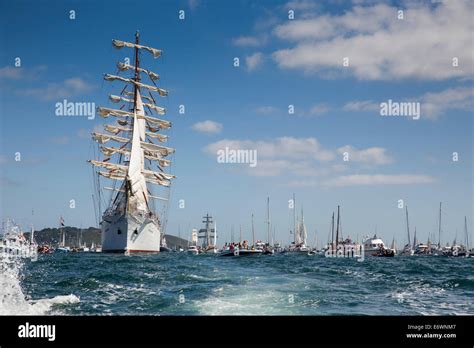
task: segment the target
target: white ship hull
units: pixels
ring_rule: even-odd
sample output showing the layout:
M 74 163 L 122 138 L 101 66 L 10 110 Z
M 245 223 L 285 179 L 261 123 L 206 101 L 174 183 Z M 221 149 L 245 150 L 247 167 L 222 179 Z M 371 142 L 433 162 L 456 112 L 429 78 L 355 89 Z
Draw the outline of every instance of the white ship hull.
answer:
M 129 215 L 117 215 L 106 215 L 101 223 L 102 237 L 102 252 L 129 253 L 145 252 L 158 253 L 160 250 L 160 240 L 161 232 L 156 220 L 148 217 L 137 218 Z

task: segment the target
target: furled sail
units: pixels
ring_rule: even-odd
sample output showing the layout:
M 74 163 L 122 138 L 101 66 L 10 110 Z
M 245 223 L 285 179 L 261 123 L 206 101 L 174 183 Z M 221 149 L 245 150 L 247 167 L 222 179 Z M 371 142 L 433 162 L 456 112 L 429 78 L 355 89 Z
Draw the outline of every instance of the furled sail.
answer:
M 153 103 L 155 102 L 154 99 L 151 98 L 147 96 L 141 95 L 142 100 L 144 99 L 150 101 L 148 102 Z M 133 97 L 134 96 L 134 92 L 124 91 L 123 93 L 124 95 Z
M 95 166 L 105 168 L 115 172 L 115 171 L 119 172 L 126 173 L 128 168 L 127 166 L 118 164 L 100 161 L 93 160 L 89 160 L 90 163 Z
M 149 52 L 153 55 L 154 58 L 157 58 L 161 56 L 162 51 L 158 49 L 150 47 L 132 43 L 114 39 L 113 38 L 112 43 L 115 48 L 120 49 L 124 47 L 134 48 L 143 49 Z
M 116 103 L 123 102 L 132 103 L 135 102 L 131 99 L 130 99 L 115 95 L 110 95 L 109 98 L 111 101 Z M 149 108 L 157 112 L 158 114 L 163 115 L 166 113 L 166 110 L 163 108 L 150 103 L 143 103 L 144 106 Z
M 106 172 L 99 171 L 98 174 L 106 178 L 114 180 L 125 180 L 126 176 L 120 173 Z M 162 180 L 149 178 L 145 178 L 145 182 L 159 185 L 168 187 L 169 185 L 170 187 L 170 181 L 166 180 Z
M 145 176 L 155 178 L 157 178 L 161 180 L 169 180 L 177 177 L 174 175 L 162 172 L 158 172 L 149 170 L 143 170 L 142 172 Z
M 163 156 L 166 156 L 170 154 L 174 153 L 175 150 L 171 148 L 158 145 L 150 143 L 142 142 L 141 145 L 142 148 L 151 152 L 159 153 Z
M 148 85 L 134 80 L 133 79 L 125 78 L 120 76 L 108 74 L 104 74 L 104 79 L 107 81 L 113 81 L 118 80 L 123 82 L 130 83 L 134 84 L 142 88 L 145 88 L 152 91 L 158 92 L 160 96 L 166 96 L 168 95 L 168 91 L 155 86 Z
M 144 155 L 146 159 L 158 162 L 160 166 L 165 167 L 166 167 L 170 166 L 171 162 L 170 160 L 163 159 L 161 156 L 152 154 L 151 152 L 144 150 Z M 103 153 L 107 156 L 111 156 L 116 153 L 118 153 L 124 155 L 128 155 L 130 154 L 130 150 L 125 148 L 118 148 L 102 146 L 100 148 Z
M 114 180 L 123 180 L 125 179 L 125 175 L 123 174 L 111 172 L 105 172 L 99 171 L 98 174 L 106 178 Z
M 146 127 L 149 132 L 157 133 L 160 129 L 159 127 L 154 127 L 147 125 Z M 117 123 L 122 126 L 125 126 L 129 124 L 127 120 L 119 120 L 121 119 L 117 120 Z
M 102 107 L 98 107 L 97 110 L 100 116 L 104 117 L 105 118 L 109 116 L 120 117 L 133 117 L 134 115 L 133 113 L 121 110 Z M 137 115 L 138 119 L 143 119 L 149 122 L 157 125 L 161 128 L 166 129 L 170 128 L 172 124 L 168 121 L 156 118 L 149 116 L 141 115 Z
M 118 62 L 117 65 L 117 66 L 120 71 L 133 70 L 137 69 L 139 71 L 145 73 L 153 80 L 157 80 L 160 78 L 159 75 L 151 71 L 141 68 L 136 68 L 136 67 L 122 62 Z
M 111 140 L 112 140 L 123 143 L 127 143 L 131 140 L 128 138 L 123 137 L 107 134 L 93 132 L 92 135 L 93 139 L 98 142 L 98 143 L 103 144 Z
M 133 130 L 130 128 L 121 127 L 117 126 L 110 125 L 106 124 L 108 125 L 104 125 L 104 129 L 114 134 L 118 134 L 120 132 L 130 132 Z

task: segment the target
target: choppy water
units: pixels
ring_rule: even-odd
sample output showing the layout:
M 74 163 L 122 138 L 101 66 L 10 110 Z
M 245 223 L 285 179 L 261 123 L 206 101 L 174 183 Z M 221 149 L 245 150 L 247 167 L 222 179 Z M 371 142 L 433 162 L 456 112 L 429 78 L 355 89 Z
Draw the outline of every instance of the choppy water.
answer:
M 474 258 L 417 257 L 367 258 L 362 263 L 352 259 L 338 259 L 304 255 L 284 254 L 251 258 L 223 258 L 212 255 L 190 255 L 182 253 L 162 253 L 158 255 L 123 255 L 71 253 L 65 254 L 40 255 L 37 262 L 25 261 L 20 265 L 1 264 L 0 314 L 128 315 L 344 315 L 348 314 L 381 315 L 447 315 L 474 314 Z

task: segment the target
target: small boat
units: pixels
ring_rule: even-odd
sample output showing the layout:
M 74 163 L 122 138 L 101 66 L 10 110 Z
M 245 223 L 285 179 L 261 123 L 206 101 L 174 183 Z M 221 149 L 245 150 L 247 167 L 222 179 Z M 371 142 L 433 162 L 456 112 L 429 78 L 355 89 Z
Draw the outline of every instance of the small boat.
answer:
M 54 248 L 49 245 L 45 245 L 38 246 L 37 251 L 38 253 L 43 254 L 49 254 L 54 253 Z
M 379 257 L 394 257 L 395 255 L 395 251 L 391 249 L 385 248 L 381 248 L 376 252 L 372 254 L 372 256 Z
M 231 257 L 256 256 L 261 255 L 263 254 L 263 250 L 255 249 L 242 249 L 236 248 L 234 249 L 230 249 L 224 250 L 218 255 L 220 256 L 227 257 Z
M 60 246 L 55 249 L 55 252 L 60 253 L 67 253 L 71 252 L 71 249 L 68 247 L 64 247 Z
M 6 259 L 10 257 L 22 257 L 29 258 L 33 259 L 37 257 L 37 246 L 34 242 L 33 238 L 31 238 L 31 242 L 27 240 L 19 225 L 15 224 L 13 220 L 8 219 L 3 222 L 3 229 L 1 234 L 0 232 L 0 256 Z
M 186 252 L 190 254 L 194 254 L 195 255 L 199 254 L 199 251 L 196 245 L 193 245 L 189 246 L 189 247 Z
M 371 238 L 366 237 L 366 238 L 363 243 L 364 247 L 364 252 L 365 256 L 372 256 L 376 254 L 380 253 L 381 250 L 392 250 L 385 248 L 384 241 L 375 235 Z
M 408 238 L 408 242 L 404 247 L 400 253 L 400 255 L 405 256 L 412 256 L 414 255 L 414 251 L 411 242 L 409 226 L 409 222 L 408 209 L 407 205 L 405 205 L 406 211 L 406 225 Z

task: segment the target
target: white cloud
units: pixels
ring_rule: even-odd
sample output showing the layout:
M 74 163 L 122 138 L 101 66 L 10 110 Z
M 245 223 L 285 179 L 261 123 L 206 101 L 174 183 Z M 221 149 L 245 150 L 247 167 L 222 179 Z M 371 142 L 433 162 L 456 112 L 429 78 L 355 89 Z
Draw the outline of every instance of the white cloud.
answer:
M 359 164 L 371 164 L 375 166 L 393 163 L 393 158 L 387 154 L 387 150 L 380 147 L 373 147 L 359 150 L 349 144 L 334 150 L 326 149 L 314 138 L 281 137 L 274 140 L 238 140 L 224 139 L 210 144 L 203 148 L 204 152 L 211 156 L 217 156 L 218 150 L 257 150 L 257 164 L 254 168 L 246 165 L 235 167 L 231 167 L 251 176 L 270 177 L 282 176 L 285 180 L 285 185 L 301 187 L 335 187 L 361 185 L 387 185 L 422 184 L 435 182 L 435 178 L 425 175 L 399 174 L 394 175 L 368 174 L 340 175 L 353 167 L 348 165 L 338 156 L 346 150 L 350 151 L 350 161 Z
M 474 25 L 472 19 L 473 1 L 458 1 L 445 1 L 439 4 L 421 3 L 413 2 L 404 9 L 404 20 L 397 19 L 398 8 L 382 4 L 370 6 L 356 6 L 341 15 L 324 14 L 308 19 L 296 19 L 276 27 L 273 32 L 277 37 L 294 43 L 294 47 L 278 50 L 272 54 L 279 67 L 289 69 L 300 69 L 310 72 L 324 73 L 348 71 L 361 80 L 388 80 L 410 78 L 430 80 L 438 80 L 461 77 L 472 78 L 474 72 L 473 65 L 472 36 Z M 343 57 L 349 57 L 350 66 L 346 68 L 342 67 Z M 452 57 L 458 57 L 459 67 L 452 67 Z
M 216 134 L 221 132 L 224 126 L 220 123 L 209 120 L 205 120 L 207 121 L 198 122 L 194 124 L 193 124 L 191 128 L 196 131 L 203 133 Z
M 452 88 L 436 93 L 426 93 L 421 98 L 421 118 L 435 119 L 440 115 L 449 110 L 474 110 L 474 92 L 472 87 L 461 87 L 459 88 Z
M 316 138 L 306 138 L 280 137 L 273 141 L 231 140 L 225 139 L 208 145 L 205 149 L 206 153 L 215 154 L 220 149 L 227 147 L 234 149 L 256 149 L 258 153 L 259 158 L 278 159 L 278 158 L 312 160 L 323 161 L 329 161 L 334 159 L 335 155 L 333 151 L 330 151 L 323 148 Z
M 10 79 L 17 80 L 21 78 L 22 76 L 22 70 L 23 69 L 10 66 L 6 66 L 2 68 L 0 68 L 0 79 Z
M 268 35 L 261 35 L 259 36 L 240 36 L 236 38 L 233 38 L 232 41 L 233 45 L 241 47 L 258 47 L 264 45 L 268 40 Z
M 17 92 L 27 95 L 31 96 L 36 97 L 43 100 L 57 100 L 65 98 L 69 98 L 74 96 L 83 94 L 91 91 L 94 87 L 79 77 L 67 79 L 60 83 L 49 83 L 46 87 L 42 88 L 28 88 Z
M 348 162 L 356 162 L 373 165 L 383 165 L 393 163 L 393 158 L 387 154 L 387 149 L 380 147 L 373 147 L 361 150 L 359 150 L 350 145 L 345 145 L 345 146 L 338 148 L 337 152 L 342 155 L 346 152 L 348 153 Z
M 268 115 L 278 113 L 280 110 L 278 108 L 271 106 L 262 106 L 255 109 L 255 111 L 256 113 L 264 115 Z
M 248 71 L 252 71 L 256 69 L 263 61 L 264 56 L 262 53 L 258 52 L 246 57 L 245 58 L 246 66 Z
M 380 110 L 380 105 L 370 100 L 366 100 L 364 101 L 352 101 L 345 104 L 343 108 L 344 111 L 375 111 Z
M 319 6 L 316 1 L 306 0 L 292 0 L 285 4 L 284 7 L 289 10 L 305 10 L 314 9 L 318 7 Z
M 327 105 L 323 104 L 315 104 L 317 105 L 313 105 L 309 111 L 309 114 L 312 115 L 321 115 L 327 113 L 330 109 Z
M 379 174 L 373 175 L 365 175 L 357 174 L 355 175 L 349 175 L 341 176 L 325 180 L 320 184 L 325 187 L 334 187 L 357 186 L 380 185 L 397 185 L 420 184 L 426 184 L 433 183 L 437 180 L 434 177 L 426 175 L 412 175 L 408 174 L 392 175 L 383 175 Z
M 44 72 L 48 68 L 44 65 L 39 65 L 31 68 L 17 67 L 7 65 L 0 69 L 0 80 L 4 79 L 17 80 L 33 80 L 38 78 L 40 74 Z
M 421 118 L 434 120 L 444 113 L 448 112 L 450 110 L 474 110 L 474 90 L 470 87 L 457 87 L 455 88 L 451 88 L 438 92 L 429 92 L 417 97 L 398 100 L 394 101 L 407 102 L 419 102 L 421 106 Z M 348 111 L 380 111 L 380 103 L 377 103 L 371 100 L 366 100 L 362 101 L 353 101 L 346 103 L 341 110 Z M 380 102 L 388 102 L 384 100 Z

